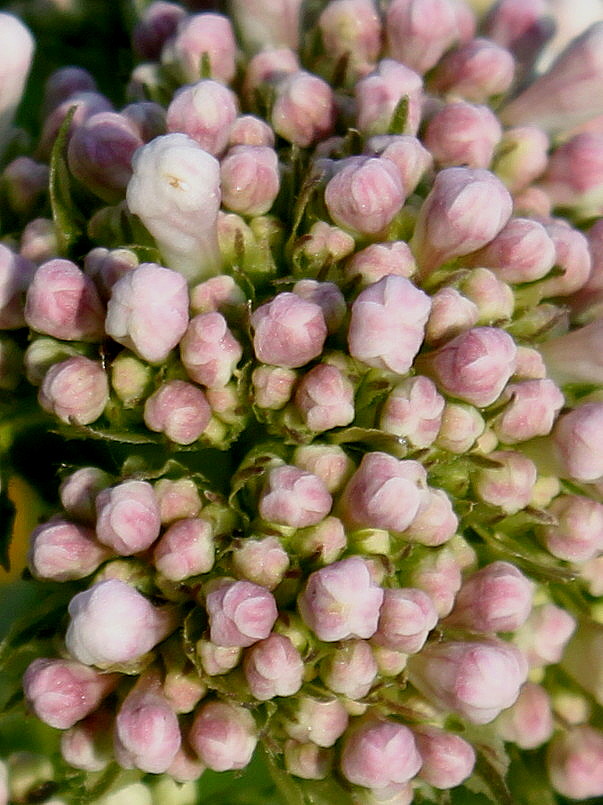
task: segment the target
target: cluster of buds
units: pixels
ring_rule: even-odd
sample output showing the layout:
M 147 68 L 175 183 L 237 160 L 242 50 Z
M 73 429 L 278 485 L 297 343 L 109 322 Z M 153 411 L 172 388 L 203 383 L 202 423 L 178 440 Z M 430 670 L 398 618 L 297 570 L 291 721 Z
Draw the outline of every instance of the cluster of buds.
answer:
M 563 35 L 562 3 L 498 0 L 481 16 L 462 0 L 357 0 L 232 2 L 229 11 L 190 11 L 170 2 L 150 2 L 132 32 L 138 63 L 127 86 L 130 103 L 117 112 L 84 69 L 65 67 L 46 80 L 42 131 L 32 153 L 7 164 L 0 180 L 21 234 L 0 244 L 0 385 L 13 400 L 36 398 L 51 428 L 82 441 L 82 461 L 62 474 L 56 513 L 31 534 L 28 571 L 36 580 L 74 585 L 64 629 L 55 633 L 55 655 L 34 658 L 22 680 L 27 709 L 60 733 L 63 761 L 93 777 L 114 765 L 192 785 L 205 773 L 245 769 L 260 744 L 276 779 L 294 779 L 314 801 L 407 805 L 460 785 L 521 802 L 525 783 L 496 776 L 508 762 L 505 743 L 526 751 L 542 747 L 540 773 L 556 793 L 574 800 L 603 796 L 603 625 L 603 434 L 602 305 L 603 216 L 603 20 L 590 20 L 553 58 L 555 19 Z M 88 450 L 94 439 L 120 445 L 102 462 Z M 89 218 L 78 237 L 65 221 L 82 219 L 75 198 Z

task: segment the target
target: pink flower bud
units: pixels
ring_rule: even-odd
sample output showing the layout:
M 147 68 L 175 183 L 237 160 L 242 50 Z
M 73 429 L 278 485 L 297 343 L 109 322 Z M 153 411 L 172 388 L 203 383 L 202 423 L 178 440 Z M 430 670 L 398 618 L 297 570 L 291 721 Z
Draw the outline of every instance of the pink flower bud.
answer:
M 162 363 L 185 333 L 188 323 L 188 296 L 186 282 L 181 274 L 153 263 L 143 263 L 127 273 L 113 286 L 108 306 L 105 326 L 108 335 L 133 351 L 141 358 L 151 363 Z
M 98 492 L 110 485 L 112 480 L 109 474 L 98 468 L 90 466 L 79 469 L 67 476 L 63 481 L 59 489 L 61 504 L 68 514 L 75 519 L 88 523 L 94 523 L 96 516 L 95 500 Z
M 111 737 L 112 717 L 107 710 L 97 710 L 89 716 L 76 724 L 62 734 L 60 744 L 62 758 L 71 766 L 85 771 L 94 772 L 105 770 L 112 758 L 112 742 Z
M 17 17 L 3 12 L 0 16 L 0 46 L 3 54 L 2 65 L 2 73 L 0 81 L 0 141 L 3 147 L 11 137 L 11 126 L 16 109 L 21 99 L 32 61 L 34 49 L 34 40 L 29 30 Z
M 513 283 L 531 282 L 546 276 L 555 263 L 555 246 L 550 236 L 542 224 L 531 219 L 513 218 L 489 244 L 469 257 L 471 265 L 490 268 L 502 281 Z
M 438 172 L 432 189 L 420 209 L 411 243 L 412 248 L 423 276 L 427 275 L 447 260 L 470 253 L 488 244 L 502 229 L 512 213 L 512 199 L 503 184 L 491 173 L 482 169 L 473 169 L 461 167 L 450 167 Z
M 63 340 L 78 340 L 93 341 L 100 340 L 103 334 L 104 309 L 93 283 L 75 264 L 67 260 L 57 258 L 45 263 L 37 269 L 29 286 L 24 314 L 27 324 L 33 329 Z
M 67 153 L 69 169 L 78 180 L 92 192 L 108 203 L 115 203 L 124 198 L 127 185 L 132 175 L 131 161 L 135 150 L 143 145 L 143 141 L 130 122 L 123 115 L 112 112 L 101 112 L 88 117 L 82 124 L 76 127 L 70 139 Z
M 501 465 L 500 467 L 485 467 L 478 470 L 474 479 L 474 487 L 477 494 L 481 499 L 494 506 L 498 506 L 507 514 L 514 514 L 528 505 L 531 499 L 535 482 L 537 478 L 537 470 L 535 464 L 528 458 L 521 453 L 513 451 L 496 451 L 489 454 L 489 458 Z
M 235 545 L 231 558 L 233 569 L 237 576 L 272 590 L 282 581 L 289 566 L 289 556 L 276 537 L 271 536 L 261 539 L 246 538 Z
M 296 532 L 294 536 L 293 549 L 300 556 L 307 557 L 324 565 L 329 565 L 339 558 L 347 545 L 347 539 L 343 523 L 337 517 L 329 516 L 316 525 Z
M 354 156 L 341 161 L 335 174 L 328 182 L 325 189 L 325 202 L 330 216 L 338 226 L 363 235 L 376 235 L 384 231 L 401 209 L 405 199 L 405 192 L 401 182 L 398 170 L 390 160 L 378 157 Z
M 407 379 L 395 386 L 387 398 L 383 407 L 379 424 L 381 429 L 388 433 L 407 439 L 414 447 L 423 448 L 430 446 L 437 436 L 441 423 L 441 418 L 445 403 L 432 381 L 420 375 Z
M 134 28 L 132 36 L 134 49 L 139 56 L 148 60 L 157 60 L 161 53 L 162 48 L 167 39 L 175 33 L 178 23 L 185 17 L 186 13 L 182 7 L 174 3 L 163 0 L 153 0 L 142 12 Z
M 206 595 L 206 604 L 209 620 L 211 641 L 223 647 L 247 647 L 269 636 L 278 613 L 274 598 L 268 590 L 256 584 L 246 581 L 237 581 L 224 578 L 215 580 Z
M 119 249 L 109 250 L 102 247 L 98 247 L 89 251 L 84 260 L 84 271 L 94 282 L 103 300 L 110 298 L 112 286 L 127 273 L 138 266 L 139 262 L 134 252 L 127 249 Z
M 189 323 L 180 343 L 181 359 L 189 377 L 196 382 L 209 387 L 222 387 L 228 383 L 236 366 L 242 355 L 242 348 L 229 329 L 225 318 L 217 312 L 196 315 Z
M 334 692 L 355 700 L 364 698 L 370 690 L 378 672 L 378 667 L 370 644 L 363 640 L 351 640 L 344 643 L 325 658 L 320 665 L 320 677 L 327 687 Z
M 191 746 L 205 765 L 213 771 L 225 771 L 244 768 L 250 761 L 258 739 L 256 725 L 253 717 L 249 711 L 239 705 L 218 701 L 211 701 L 200 706 L 188 736 Z
M 202 639 L 197 642 L 196 651 L 202 666 L 204 672 L 210 676 L 222 675 L 227 673 L 238 665 L 242 654 L 242 648 L 239 646 L 230 646 L 228 647 L 217 645 L 206 639 Z
M 454 626 L 458 626 L 480 632 L 507 632 L 514 631 L 525 623 L 531 611 L 534 586 L 515 566 L 507 562 L 495 561 L 471 574 L 464 582 L 457 595 L 454 608 L 446 622 Z
M 429 120 L 424 137 L 424 142 L 439 166 L 466 165 L 470 168 L 489 168 L 496 147 L 502 136 L 502 128 L 495 114 L 486 106 L 473 104 L 463 101 L 455 101 L 446 104 Z
M 410 680 L 429 700 L 466 718 L 473 724 L 485 724 L 490 722 L 502 711 L 514 703 L 527 676 L 528 666 L 523 655 L 515 646 L 494 638 L 477 642 L 450 642 L 432 643 L 419 653 L 409 658 L 408 669 Z
M 294 50 L 298 49 L 301 6 L 301 0 L 245 0 L 234 0 L 230 4 L 231 12 L 238 32 L 245 50 L 252 52 L 282 46 L 287 46 Z
M 196 575 L 209 572 L 214 565 L 214 548 L 211 525 L 205 520 L 201 518 L 186 518 L 172 523 L 162 536 L 155 547 L 153 556 L 155 566 L 164 577 L 172 581 L 178 582 Z
M 348 639 L 353 637 L 370 638 L 376 630 L 384 594 L 382 589 L 373 583 L 369 570 L 364 560 L 359 557 L 350 557 L 322 568 L 311 574 L 305 587 L 298 600 L 298 607 L 305 622 L 321 640 L 329 642 Z
M 185 15 L 178 24 L 175 35 L 166 42 L 161 54 L 162 61 L 175 67 L 182 77 L 184 83 L 191 83 L 198 80 L 203 60 L 208 59 L 211 78 L 227 84 L 234 78 L 236 67 L 235 62 L 236 44 L 230 20 L 221 14 L 207 13 Z
M 436 291 L 431 300 L 431 308 L 426 327 L 425 339 L 430 345 L 451 340 L 462 332 L 471 329 L 479 320 L 479 311 L 477 305 L 461 293 L 455 287 L 445 286 Z
M 354 391 L 351 382 L 334 366 L 327 364 L 319 364 L 309 371 L 302 379 L 295 392 L 295 402 L 298 410 L 309 429 L 318 433 L 332 428 L 348 424 L 354 420 Z
M 0 243 L 0 329 L 5 330 L 22 328 L 25 324 L 24 311 L 25 294 L 36 270 L 35 265 L 20 255 L 16 254 L 7 247 Z M 39 303 L 41 321 L 46 321 L 46 316 L 43 312 L 43 307 L 40 299 Z
M 389 159 L 395 164 L 398 169 L 403 188 L 407 196 L 414 191 L 423 175 L 432 167 L 433 157 L 417 137 L 410 135 L 377 135 L 370 138 L 366 143 L 365 152 L 370 155 L 379 156 Z M 373 244 L 378 246 L 383 244 Z
M 511 287 L 499 279 L 495 273 L 486 268 L 474 268 L 463 277 L 459 284 L 460 290 L 477 306 L 479 317 L 478 324 L 493 324 L 511 319 L 514 311 L 515 299 Z
M 461 572 L 462 565 L 448 544 L 444 549 L 430 552 L 422 557 L 415 568 L 409 573 L 409 580 L 412 585 L 426 592 L 431 599 L 440 617 L 444 617 L 449 614 L 452 609 L 455 597 L 462 583 Z
M 599 448 L 603 431 L 603 403 L 592 402 L 582 404 L 559 417 L 553 431 L 553 441 L 559 458 L 562 464 L 565 477 L 569 477 L 579 481 L 595 481 L 603 475 L 603 456 Z
M 550 4 L 545 0 L 498 0 L 491 9 L 485 20 L 485 30 L 488 37 L 503 47 L 508 48 L 517 60 L 524 68 L 530 66 L 537 56 L 541 48 L 553 34 L 555 25 L 551 12 Z
M 516 349 L 514 341 L 504 330 L 493 327 L 476 327 L 461 334 L 435 352 L 428 355 L 426 359 L 439 387 L 446 393 L 479 407 L 486 407 L 497 400 L 515 369 Z
M 437 546 L 446 542 L 454 536 L 458 527 L 458 519 L 453 510 L 451 502 L 448 496 L 443 490 L 430 488 L 426 492 L 417 514 L 412 522 L 404 533 L 404 538 L 408 541 L 430 546 Z
M 286 740 L 283 753 L 285 768 L 289 774 L 305 779 L 315 780 L 324 779 L 330 772 L 332 765 L 332 752 L 326 749 L 322 749 L 313 743 L 302 743 L 292 740 Z
M 30 537 L 30 545 L 28 555 L 28 566 L 33 576 L 40 579 L 59 581 L 65 581 L 84 578 L 96 570 L 100 564 L 110 556 L 111 552 L 97 542 L 93 529 L 57 517 L 35 528 Z
M 428 725 L 422 725 L 413 729 L 416 745 L 422 760 L 422 764 L 419 774 L 420 779 L 438 789 L 454 788 L 472 774 L 476 759 L 475 752 L 471 744 L 459 736 Z
M 526 657 L 531 668 L 538 668 L 546 665 L 558 663 L 562 657 L 565 647 L 576 627 L 576 620 L 565 610 L 551 603 L 547 603 L 534 608 L 526 622 L 514 635 L 513 641 L 522 651 Z
M 259 514 L 265 521 L 295 528 L 301 528 L 318 523 L 329 513 L 332 505 L 332 499 L 323 481 L 313 474 L 289 465 L 281 465 L 270 470 L 259 503 Z
M 521 688 L 518 699 L 509 709 L 500 714 L 495 725 L 498 734 L 506 741 L 511 741 L 523 749 L 534 749 L 546 743 L 550 738 L 553 732 L 553 717 L 549 695 L 541 685 L 528 681 Z
M 572 799 L 582 800 L 603 795 L 603 732 L 586 724 L 573 727 L 568 731 L 558 733 L 547 747 L 546 762 L 548 775 L 555 790 Z
M 49 170 L 48 166 L 25 156 L 14 158 L 2 171 L 1 180 L 11 209 L 19 215 L 30 217 L 41 198 L 48 188 Z
M 355 468 L 352 461 L 340 446 L 314 443 L 298 447 L 294 452 L 293 463 L 301 469 L 313 473 L 323 480 L 329 492 L 333 494 L 339 491 L 352 474 Z
M 467 43 L 446 54 L 437 66 L 429 81 L 430 89 L 440 93 L 453 95 L 475 103 L 487 102 L 490 97 L 504 94 L 509 88 L 513 80 L 515 67 L 513 57 L 509 51 L 487 39 L 475 38 Z
M 333 92 L 330 86 L 319 77 L 304 71 L 296 71 L 281 80 L 276 86 L 276 95 L 271 114 L 270 122 L 275 132 L 286 140 L 303 148 L 313 144 L 329 135 L 334 127 L 336 113 Z
M 557 147 L 550 156 L 548 166 L 539 184 L 550 196 L 555 207 L 570 207 L 582 217 L 599 214 L 603 203 L 603 163 L 600 156 L 603 143 L 603 133 L 591 132 L 583 132 Z
M 297 281 L 291 290 L 302 298 L 317 304 L 322 310 L 329 333 L 331 334 L 337 331 L 344 320 L 347 310 L 345 298 L 337 285 L 331 282 L 320 282 L 310 279 Z
M 404 241 L 392 241 L 372 244 L 360 251 L 355 253 L 345 266 L 346 279 L 352 280 L 361 279 L 361 287 L 374 284 L 388 275 L 398 275 L 409 278 L 414 273 L 416 266 L 410 249 Z
M 571 562 L 582 562 L 593 558 L 603 550 L 603 504 L 580 495 L 563 495 L 556 497 L 547 510 L 557 521 L 555 525 L 543 526 L 540 530 L 540 536 L 550 553 L 559 558 Z
M 298 73 L 300 69 L 300 63 L 297 53 L 286 47 L 266 49 L 258 53 L 249 60 L 246 66 L 242 92 L 249 105 L 256 103 L 257 92 L 262 90 L 264 85 L 274 86 L 287 76 Z
M 158 503 L 152 486 L 146 481 L 128 480 L 110 488 L 104 489 L 96 496 L 97 521 L 96 526 L 97 536 L 100 542 L 112 548 L 121 555 L 131 555 L 147 549 L 158 537 L 161 524 Z
M 378 628 L 373 637 L 373 641 L 378 645 L 409 654 L 420 651 L 427 638 L 429 631 L 434 628 L 438 620 L 438 615 L 431 600 L 427 594 L 420 589 L 412 588 L 389 588 L 384 590 L 383 602 L 380 611 Z
M 121 114 L 130 124 L 134 130 L 143 141 L 145 143 L 149 142 L 159 136 L 166 134 L 166 111 L 160 104 L 150 101 L 142 100 L 127 105 L 121 110 Z
M 217 157 L 223 153 L 227 146 L 231 127 L 238 114 L 238 105 L 236 94 L 217 80 L 203 79 L 192 85 L 183 87 L 176 93 L 167 110 L 167 126 L 169 132 L 180 132 L 186 134 L 196 142 L 207 152 Z
M 21 237 L 21 243 L 19 251 L 20 255 L 24 258 L 40 265 L 56 257 L 59 250 L 57 231 L 53 221 L 45 218 L 37 218 L 25 225 Z
M 177 444 L 189 445 L 196 441 L 206 429 L 211 418 L 211 408 L 202 390 L 192 384 L 179 380 L 173 380 L 165 383 L 159 387 L 157 391 L 146 400 L 144 408 L 144 420 L 147 427 L 152 431 L 164 433 L 169 439 Z
M 89 589 L 75 595 L 69 605 L 70 622 L 66 635 L 66 646 L 74 658 L 87 665 L 95 665 L 101 669 L 117 664 L 127 663 L 137 659 L 150 650 L 174 629 L 170 611 L 156 608 L 133 587 L 117 579 L 109 579 L 98 583 Z
M 48 370 L 43 380 L 38 397 L 41 407 L 67 424 L 85 425 L 94 422 L 102 414 L 109 399 L 109 386 L 107 376 L 100 364 L 82 356 L 76 356 L 55 364 Z
M 554 221 L 545 223 L 545 227 L 555 246 L 555 263 L 564 273 L 545 279 L 538 286 L 541 297 L 568 296 L 579 290 L 586 284 L 591 272 L 592 262 L 586 237 L 582 233 L 568 225 L 565 221 Z
M 547 71 L 530 84 L 525 90 L 506 104 L 501 111 L 501 120 L 507 125 L 536 124 L 548 132 L 558 132 L 586 122 L 601 113 L 603 107 L 598 101 L 597 89 L 603 73 L 603 22 L 596 22 L 579 36 L 572 40 Z
M 422 74 L 426 72 L 436 64 L 444 53 L 456 42 L 471 38 L 474 32 L 465 30 L 458 6 L 454 0 L 394 0 L 388 4 L 386 15 L 386 37 L 388 53 L 394 58 Z
M 252 695 L 260 701 L 266 701 L 277 696 L 292 696 L 300 689 L 303 680 L 304 666 L 301 656 L 288 637 L 278 634 L 271 634 L 268 638 L 257 642 L 245 652 L 243 663 L 243 670 Z
M 272 300 L 256 309 L 250 319 L 255 332 L 253 342 L 256 357 L 262 362 L 279 366 L 283 368 L 296 368 L 302 366 L 320 355 L 327 333 L 327 328 L 322 310 L 317 304 L 302 299 L 296 294 L 286 292 L 277 295 Z
M 169 667 L 166 671 L 162 686 L 163 695 L 174 712 L 179 714 L 190 713 L 207 693 L 207 687 L 201 679 L 196 668 L 192 665 L 187 668 L 181 665 L 174 667 Z
M 162 694 L 158 673 L 152 671 L 141 677 L 122 703 L 116 716 L 114 738 L 116 758 L 121 768 L 137 768 L 144 772 L 159 773 L 167 771 L 181 745 L 181 736 L 177 717 Z
M 349 717 L 347 711 L 339 699 L 316 699 L 309 696 L 301 696 L 296 699 L 295 705 L 290 717 L 284 723 L 284 728 L 287 734 L 296 741 L 303 742 L 311 742 L 315 745 L 325 748 L 332 746 L 348 727 Z
M 422 465 L 415 461 L 401 460 L 382 452 L 371 452 L 364 455 L 360 465 L 344 489 L 340 502 L 343 520 L 352 528 L 380 528 L 397 532 L 402 532 L 408 527 L 418 512 L 426 482 L 426 474 Z
M 353 303 L 348 334 L 349 351 L 352 356 L 375 368 L 385 369 L 400 374 L 405 374 L 410 368 L 423 340 L 425 328 L 431 305 L 429 297 L 405 278 L 393 275 L 385 277 L 362 291 Z M 400 309 L 405 311 L 404 318 L 399 315 Z
M 44 93 L 43 110 L 46 115 L 73 95 L 82 92 L 96 92 L 97 86 L 94 77 L 84 68 L 74 66 L 60 67 L 51 73 L 44 83 Z
M 394 784 L 404 783 L 414 777 L 421 767 L 422 761 L 416 746 L 413 734 L 409 728 L 401 724 L 389 721 L 382 721 L 372 718 L 363 722 L 347 734 L 344 740 L 341 758 L 341 769 L 344 776 L 349 782 L 372 789 L 383 789 Z
M 230 129 L 229 141 L 228 145 L 232 147 L 240 145 L 260 146 L 272 148 L 275 143 L 275 134 L 271 127 L 262 119 L 253 115 L 241 115 L 236 118 Z
M 442 417 L 442 424 L 435 443 L 438 447 L 458 455 L 465 453 L 472 447 L 484 431 L 486 423 L 477 409 L 472 406 L 452 403 L 446 403 Z
M 379 63 L 374 71 L 357 82 L 354 88 L 356 103 L 356 119 L 358 129 L 366 136 L 381 135 L 388 134 L 394 113 L 402 99 L 406 99 L 408 106 L 404 134 L 416 135 L 419 127 L 423 97 L 423 83 L 421 77 L 406 65 L 392 59 L 385 59 Z
M 321 12 L 318 23 L 325 51 L 331 60 L 336 61 L 343 58 L 350 59 L 346 70 L 351 70 L 353 76 L 366 74 L 378 58 L 381 47 L 381 22 L 373 0 L 334 0 L 325 6 Z
M 544 172 L 548 161 L 549 139 L 543 130 L 536 126 L 521 126 L 508 129 L 504 132 L 497 149 L 494 160 L 493 170 L 510 192 L 516 194 L 523 190 L 528 193 L 539 188 L 529 188 L 530 183 Z M 540 202 L 542 217 L 546 217 L 550 207 L 550 201 L 546 195 L 545 200 Z M 520 199 L 515 199 L 518 204 Z
M 258 366 L 252 374 L 254 401 L 258 407 L 276 410 L 283 408 L 290 399 L 297 376 L 295 372 L 289 369 L 272 366 Z
M 233 278 L 228 275 L 218 275 L 196 285 L 190 289 L 190 300 L 191 312 L 195 315 L 203 313 L 220 312 L 227 315 L 240 310 L 245 301 L 245 295 Z
M 71 109 L 75 107 L 71 123 L 68 132 L 68 138 L 73 134 L 74 130 L 94 114 L 114 111 L 111 103 L 105 96 L 95 91 L 78 91 L 68 97 L 52 110 L 44 121 L 37 151 L 38 157 L 45 160 L 50 158 L 51 151 L 59 131 Z
M 506 406 L 494 424 L 494 429 L 501 442 L 509 444 L 525 441 L 534 437 L 546 435 L 550 432 L 557 416 L 564 404 L 564 396 L 552 380 L 545 378 L 525 381 L 508 385 L 502 395 L 501 400 L 508 400 L 510 404 Z
M 196 517 L 201 509 L 202 504 L 197 487 L 193 480 L 189 478 L 182 478 L 175 480 L 165 478 L 158 480 L 154 486 L 155 495 L 159 506 L 161 523 L 165 525 L 179 519 Z
M 280 185 L 278 159 L 275 149 L 266 146 L 240 145 L 230 149 L 221 163 L 222 200 L 225 207 L 239 214 L 252 216 L 264 214 L 269 211 L 279 191 Z
M 205 765 L 193 753 L 193 751 L 187 744 L 183 743 L 174 758 L 166 773 L 177 783 L 187 783 L 196 782 L 202 775 L 206 769 Z
M 160 136 L 137 151 L 133 159 L 133 175 L 127 187 L 127 204 L 130 211 L 138 216 L 155 239 L 162 255 L 170 267 L 182 273 L 191 284 L 218 273 L 221 265 L 217 234 L 217 217 L 220 204 L 219 163 L 194 140 L 185 134 L 177 133 Z
M 51 726 L 60 729 L 67 729 L 94 711 L 117 684 L 119 677 L 115 674 L 102 674 L 87 666 L 71 660 L 38 658 L 33 661 L 26 670 L 23 681 L 25 696 L 29 705 L 40 719 Z

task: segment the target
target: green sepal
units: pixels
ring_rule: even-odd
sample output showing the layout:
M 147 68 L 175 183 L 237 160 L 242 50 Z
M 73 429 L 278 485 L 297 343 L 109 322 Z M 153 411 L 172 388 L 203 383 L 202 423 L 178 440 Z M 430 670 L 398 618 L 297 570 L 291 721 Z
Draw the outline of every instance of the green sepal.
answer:
M 387 132 L 388 135 L 400 135 L 405 133 L 407 128 L 409 108 L 409 97 L 404 94 L 397 104 L 391 117 Z
M 85 227 L 84 218 L 74 205 L 71 195 L 71 180 L 65 155 L 69 130 L 77 107 L 72 106 L 61 125 L 52 149 L 50 161 L 49 186 L 50 203 L 57 236 L 59 252 L 62 256 L 67 256 L 71 248 L 79 239 Z

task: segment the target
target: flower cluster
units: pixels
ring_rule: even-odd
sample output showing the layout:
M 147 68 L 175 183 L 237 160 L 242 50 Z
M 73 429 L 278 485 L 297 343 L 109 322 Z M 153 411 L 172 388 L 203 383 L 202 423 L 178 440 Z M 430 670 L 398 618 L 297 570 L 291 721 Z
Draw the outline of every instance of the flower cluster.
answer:
M 603 796 L 603 627 L 597 598 L 603 594 L 603 295 L 603 21 L 599 9 L 559 45 L 569 25 L 553 1 L 499 0 L 482 14 L 462 0 L 331 0 L 324 2 L 231 0 L 230 15 L 156 0 L 142 10 L 131 37 L 139 61 L 127 85 L 128 104 L 117 111 L 85 69 L 66 66 L 45 81 L 43 130 L 32 150 L 5 165 L 0 184 L 20 235 L 0 243 L 0 387 L 14 400 L 34 398 L 53 430 L 82 444 L 80 466 L 63 467 L 55 513 L 31 534 L 28 573 L 40 582 L 68 583 L 72 592 L 63 623 L 54 626 L 54 651 L 32 660 L 22 680 L 26 708 L 59 731 L 62 759 L 92 778 L 116 766 L 193 785 L 206 771 L 243 770 L 260 744 L 277 781 L 294 780 L 317 801 L 406 805 L 462 784 L 499 802 L 528 801 L 531 771 L 504 779 L 510 755 L 519 769 L 523 750 L 538 749 L 538 783 L 574 800 Z M 0 79 L 7 132 L 30 65 L 29 57 Z M 0 14 L 0 37 L 20 22 Z M 99 460 L 91 444 L 114 445 Z

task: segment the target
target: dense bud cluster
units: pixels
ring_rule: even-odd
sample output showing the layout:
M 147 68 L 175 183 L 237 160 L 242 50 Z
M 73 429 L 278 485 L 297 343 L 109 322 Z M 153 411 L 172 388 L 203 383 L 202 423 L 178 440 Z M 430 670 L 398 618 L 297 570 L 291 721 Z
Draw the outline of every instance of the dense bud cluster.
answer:
M 81 439 L 81 460 L 62 468 L 56 511 L 31 534 L 27 566 L 36 581 L 74 585 L 68 608 L 23 675 L 27 709 L 59 731 L 64 762 L 91 775 L 116 767 L 161 776 L 192 786 L 206 772 L 243 770 L 261 745 L 276 780 L 293 779 L 313 802 L 388 803 L 434 802 L 440 791 L 462 785 L 501 803 L 534 801 L 520 751 L 538 749 L 538 783 L 572 800 L 603 796 L 603 626 L 603 411 L 602 336 L 603 216 L 603 21 L 590 19 L 562 49 L 551 36 L 564 34 L 563 3 L 444 0 L 241 1 L 198 12 L 158 0 L 141 9 L 131 37 L 139 62 L 128 85 L 128 104 L 117 112 L 85 70 L 68 66 L 47 78 L 40 141 L 3 168 L 0 187 L 21 235 L 0 243 L 0 389 L 34 403 L 61 437 Z M 5 137 L 30 64 L 10 65 L 0 74 L 0 140 Z M 20 22 L 0 14 L 0 41 Z

